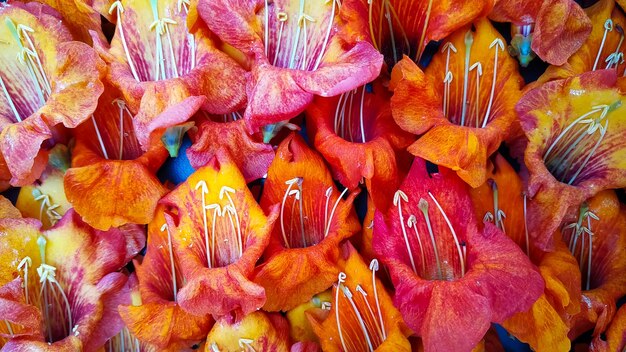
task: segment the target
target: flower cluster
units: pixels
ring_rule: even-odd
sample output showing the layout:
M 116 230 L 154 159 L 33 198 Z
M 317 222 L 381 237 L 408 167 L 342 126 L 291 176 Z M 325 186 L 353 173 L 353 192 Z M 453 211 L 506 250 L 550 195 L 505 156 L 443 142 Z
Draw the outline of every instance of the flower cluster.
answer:
M 512 343 L 537 351 L 623 351 L 626 347 L 626 308 L 619 305 L 626 294 L 626 69 L 623 49 L 626 0 L 599 0 L 584 9 L 573 0 L 202 0 L 16 1 L 0 2 L 0 213 L 0 348 L 4 351 L 89 351 L 145 352 L 162 351 L 497 351 Z

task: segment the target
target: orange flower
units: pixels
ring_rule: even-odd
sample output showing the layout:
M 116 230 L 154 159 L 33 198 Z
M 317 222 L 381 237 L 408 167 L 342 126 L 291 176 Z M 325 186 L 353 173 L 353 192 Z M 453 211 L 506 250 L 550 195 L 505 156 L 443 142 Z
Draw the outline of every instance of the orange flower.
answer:
M 421 337 L 426 351 L 469 351 L 477 345 L 487 331 L 491 322 L 501 323 L 516 313 L 530 308 L 544 290 L 544 281 L 529 260 L 511 240 L 492 224 L 486 223 L 482 232 L 478 230 L 466 184 L 449 170 L 441 168 L 438 174 L 428 174 L 423 160 L 416 158 L 409 174 L 394 196 L 394 206 L 385 212 L 377 211 L 374 220 L 374 249 L 389 270 L 395 289 L 394 302 L 402 314 L 408 326 Z
M 516 106 L 522 128 L 529 140 L 524 159 L 530 174 L 527 195 L 533 200 L 528 203 L 529 230 L 540 248 L 551 248 L 551 236 L 559 226 L 568 208 L 575 207 L 601 190 L 626 186 L 626 150 L 620 146 L 626 139 L 626 104 L 622 103 L 623 97 L 615 86 L 617 77 L 614 69 L 587 73 L 571 78 L 547 83 L 526 93 Z
M 321 307 L 322 311 L 327 308 L 328 314 L 309 314 L 309 319 L 324 351 L 411 351 L 411 346 L 407 338 L 412 334 L 405 324 L 400 313 L 394 306 L 391 298 L 380 281 L 376 277 L 376 273 L 379 269 L 378 261 L 374 258 L 368 267 L 358 253 L 350 244 L 346 243 L 342 248 L 342 265 L 343 271 L 339 274 L 337 283 L 333 288 L 332 301 Z
M 353 193 L 344 200 L 343 195 L 348 191 L 339 192 L 335 186 L 332 178 L 321 157 L 307 146 L 300 136 L 292 133 L 279 146 L 276 157 L 270 166 L 260 203 L 264 211 L 269 212 L 273 206 L 280 204 L 279 224 L 274 226 L 269 245 L 264 254 L 266 260 L 257 270 L 254 281 L 265 288 L 267 299 L 263 309 L 271 311 L 289 310 L 300 304 L 309 300 L 316 294 L 328 288 L 335 280 L 339 271 L 337 264 L 339 253 L 339 243 L 359 231 L 359 224 L 352 204 L 357 193 Z
M 387 64 L 392 67 L 405 55 L 415 58 L 415 62 L 419 60 L 427 44 L 431 41 L 437 41 L 446 37 L 456 30 L 489 13 L 492 7 L 492 1 L 479 0 L 463 1 L 404 0 L 373 0 L 368 2 L 368 20 L 371 39 L 375 47 L 384 54 Z
M 591 21 L 592 25 L 592 30 L 590 35 L 580 48 L 570 56 L 565 64 L 558 66 L 549 66 L 544 73 L 537 81 L 543 82 L 570 77 L 579 75 L 585 72 L 602 69 L 613 68 L 617 70 L 618 76 L 622 76 L 624 71 L 623 59 L 623 55 L 620 51 L 624 37 L 624 30 L 626 27 L 626 17 L 621 9 L 616 5 L 614 0 L 601 0 L 584 10 Z
M 148 240 L 146 254 L 141 262 L 135 260 L 135 265 L 138 282 L 138 292 L 133 295 L 131 302 L 119 307 L 119 312 L 129 331 L 140 340 L 160 348 L 172 348 L 176 346 L 190 346 L 203 340 L 214 322 L 209 315 L 194 316 L 181 309 L 177 302 L 178 291 L 184 286 L 178 257 L 173 248 L 171 233 L 164 216 L 163 206 L 159 206 L 154 219 L 148 226 Z
M 194 173 L 184 182 L 160 201 L 166 208 L 165 217 L 180 268 L 180 274 L 186 283 L 177 294 L 178 304 L 186 311 L 196 315 L 212 314 L 215 318 L 227 316 L 237 318 L 257 310 L 265 304 L 266 296 L 263 287 L 251 281 L 255 264 L 267 246 L 274 222 L 278 214 L 276 207 L 266 216 L 249 191 L 241 173 L 225 153 L 218 153 L 207 165 Z
M 110 67 L 109 79 L 122 93 L 129 110 L 134 114 L 137 137 L 143 149 L 147 150 L 151 141 L 150 137 L 153 132 L 160 136 L 168 128 L 185 122 L 201 108 L 211 113 L 221 114 L 241 108 L 245 102 L 244 89 L 244 70 L 232 59 L 217 49 L 206 26 L 197 23 L 194 33 L 190 33 L 187 27 L 187 14 L 196 8 L 189 8 L 189 1 L 163 0 L 120 0 L 113 3 L 109 12 L 116 15 L 117 21 L 116 31 L 110 46 L 95 36 L 93 45 Z
M 46 165 L 47 151 L 41 145 L 49 139 L 54 144 L 52 128 L 59 124 L 69 128 L 74 128 L 88 118 L 96 107 L 98 98 L 104 88 L 99 79 L 104 66 L 94 51 L 85 44 L 73 41 L 69 32 L 64 26 L 57 13 L 45 4 L 12 2 L 11 4 L 3 3 L 0 7 L 0 44 L 2 48 L 0 54 L 0 151 L 12 176 L 11 185 L 20 186 L 29 184 L 39 177 Z
M 2 350 L 11 351 L 36 350 L 41 351 L 56 351 L 97 350 L 124 326 L 113 309 L 107 309 L 118 301 L 127 277 L 118 271 L 143 248 L 145 240 L 144 232 L 139 227 L 128 227 L 105 232 L 94 230 L 82 221 L 76 213 L 71 210 L 52 228 L 42 233 L 38 229 L 38 221 L 27 219 L 0 219 L 0 232 L 3 236 L 2 241 L 6 245 L 0 252 L 3 265 L 1 272 L 15 279 L 8 282 L 3 278 L 1 300 L 3 309 L 10 309 L 11 314 L 3 316 L 9 333 L 3 333 L 3 337 L 8 340 Z M 40 323 L 35 330 L 24 331 L 32 326 L 32 310 Z M 11 292 L 10 297 L 5 295 L 7 289 Z
M 401 170 L 399 166 L 409 155 L 403 150 L 414 141 L 414 137 L 409 133 L 402 131 L 393 120 L 389 106 L 390 95 L 382 79 L 333 98 L 325 98 L 317 97 L 307 110 L 307 127 L 316 149 L 320 152 L 329 163 L 335 177 L 344 185 L 350 189 L 356 189 L 364 179 L 370 194 L 381 208 L 389 207 L 387 195 L 398 187 L 400 174 L 405 174 L 408 170 Z
M 205 348 L 204 352 L 223 351 L 289 351 L 289 326 L 287 320 L 281 315 L 277 313 L 268 313 L 261 311 L 256 311 L 245 316 L 239 321 L 232 323 L 226 320 L 218 320 L 207 336 Z
M 475 31 L 467 26 L 454 33 L 445 43 L 441 51 L 436 54 L 424 73 L 411 61 L 405 58 L 393 69 L 391 86 L 394 92 L 391 102 L 393 117 L 400 127 L 409 132 L 423 135 L 408 148 L 409 152 L 437 164 L 454 170 L 465 181 L 473 187 L 479 187 L 485 180 L 487 157 L 497 150 L 502 140 L 508 136 L 515 117 L 514 104 L 519 100 L 522 79 L 518 72 L 516 63 L 504 50 L 503 39 L 487 20 L 480 20 L 475 25 Z
M 570 251 L 578 261 L 582 279 L 583 296 L 581 302 L 581 312 L 572 317 L 570 323 L 571 327 L 570 338 L 574 339 L 589 329 L 593 329 L 593 335 L 597 336 L 606 330 L 616 311 L 616 301 L 626 294 L 626 277 L 624 273 L 626 269 L 626 210 L 620 203 L 614 191 L 608 190 L 599 193 L 584 203 L 578 211 L 571 211 L 563 220 L 563 238 Z
M 528 311 L 517 313 L 502 323 L 503 327 L 511 334 L 520 340 L 529 344 L 534 351 L 569 351 L 570 347 L 568 319 L 568 315 L 577 314 L 580 310 L 580 276 L 578 272 L 578 264 L 558 238 L 553 252 L 544 252 L 533 243 L 526 226 L 527 222 L 525 208 L 526 202 L 521 179 L 501 155 L 496 154 L 493 167 L 488 173 L 488 181 L 480 187 L 470 190 L 477 220 L 486 220 L 495 224 L 525 252 L 538 269 L 546 284 L 544 292 Z
M 511 22 L 513 39 L 511 43 L 522 65 L 526 66 L 532 58 L 531 49 L 543 60 L 555 65 L 562 65 L 584 42 L 591 31 L 591 23 L 580 6 L 573 0 L 528 1 L 524 0 L 498 0 L 489 16 L 493 20 L 499 22 Z
M 100 98 L 98 107 L 90 119 L 74 130 L 76 144 L 72 151 L 72 167 L 66 173 L 64 181 L 65 194 L 84 221 L 96 228 L 104 230 L 129 223 L 146 224 L 151 221 L 158 201 L 167 191 L 154 175 L 167 156 L 167 152 L 158 141 L 154 141 L 147 152 L 143 152 L 139 145 L 132 122 L 133 117 L 123 100 L 120 92 L 106 82 L 104 92 Z
M 383 57 L 367 42 L 366 9 L 362 0 L 327 1 L 278 0 L 274 1 L 252 0 L 233 1 L 227 0 L 203 0 L 198 3 L 198 11 L 211 30 L 222 40 L 242 52 L 250 67 L 247 87 L 248 103 L 244 115 L 249 131 L 254 133 L 264 126 L 289 120 L 305 110 L 316 95 L 326 97 L 339 95 L 375 79 L 380 72 Z

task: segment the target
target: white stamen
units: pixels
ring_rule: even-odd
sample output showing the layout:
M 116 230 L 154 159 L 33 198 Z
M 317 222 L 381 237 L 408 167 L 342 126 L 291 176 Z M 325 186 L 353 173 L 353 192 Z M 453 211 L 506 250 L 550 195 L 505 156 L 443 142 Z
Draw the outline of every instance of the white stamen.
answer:
M 402 200 L 408 203 L 408 197 L 402 190 L 397 190 L 394 196 L 393 201 L 393 205 L 397 207 L 398 211 L 398 214 L 405 243 L 413 271 L 417 274 L 416 266 L 415 265 L 412 252 L 407 233 L 406 232 L 402 210 L 401 206 Z
M 288 67 L 289 68 L 293 69 L 296 55 L 299 44 L 299 40 L 301 35 L 302 27 L 302 18 L 304 15 L 304 10 L 305 0 L 299 0 L 299 6 L 298 25 L 296 29 L 296 33 L 294 39 L 294 43 L 293 45 Z
M 335 0 L 331 0 L 332 2 L 331 7 L 332 5 L 331 12 L 331 13 L 328 26 L 324 40 L 319 54 L 315 64 L 313 68 L 313 71 L 317 70 L 320 64 L 325 52 L 327 44 L 329 40 L 331 30 L 334 23 L 335 11 L 335 6 L 336 2 Z
M 341 286 L 343 282 L 345 282 L 347 276 L 344 272 L 340 272 L 338 276 L 338 281 L 335 294 L 335 313 L 337 328 L 339 335 L 340 341 L 344 351 L 348 351 L 345 341 L 343 337 L 340 321 L 339 314 L 339 293 L 342 289 Z
M 284 220 L 284 210 L 286 201 L 288 196 L 292 194 L 300 194 L 298 193 L 292 193 L 291 187 L 292 188 L 294 184 L 301 182 L 301 178 L 297 177 L 292 179 L 285 182 L 288 186 L 281 203 L 280 218 L 281 230 L 284 242 L 286 248 L 290 248 L 290 242 L 287 238 L 285 229 Z
M 437 248 L 432 227 L 429 216 L 429 207 L 428 203 L 424 198 L 420 198 L 418 205 L 418 207 L 422 212 L 425 219 L 431 240 L 432 245 L 436 263 L 437 270 L 437 274 L 439 279 L 443 279 L 443 274 L 439 257 L 438 249 Z
M 360 125 L 361 133 L 362 143 L 366 143 L 364 126 L 363 113 L 364 104 L 365 86 L 362 86 L 362 91 L 360 103 Z
M 20 262 L 17 267 L 18 271 L 23 271 L 24 275 L 23 285 L 24 289 L 24 292 L 25 302 L 28 306 L 30 299 L 28 288 L 29 283 L 28 276 L 29 271 L 31 266 L 32 266 L 32 261 L 30 257 L 26 256 Z
M 500 50 L 504 51 L 504 46 L 503 42 L 500 38 L 496 38 L 489 46 L 490 49 L 495 47 L 494 65 L 493 72 L 493 76 L 491 89 L 487 109 L 485 116 L 483 120 L 482 128 L 485 128 L 490 117 L 493 101 L 495 89 L 497 78 L 498 56 L 498 51 Z
M 608 32 L 612 31 L 613 29 L 613 22 L 611 19 L 607 19 L 604 24 L 604 32 L 603 36 L 597 55 L 593 66 L 592 71 L 595 71 L 600 58 L 601 53 L 602 53 L 607 36 Z
M 465 52 L 464 75 L 463 91 L 462 110 L 462 114 L 460 122 L 460 126 L 464 126 L 467 109 L 467 99 L 469 79 L 469 73 L 470 61 L 471 49 L 473 42 L 473 35 L 471 30 L 466 33 L 464 41 L 465 45 Z
M 231 211 L 235 218 L 236 225 L 237 229 L 237 237 L 239 249 L 239 255 L 242 256 L 243 254 L 243 238 L 241 232 L 240 223 L 238 215 L 235 204 L 232 199 L 230 193 L 234 194 L 237 192 L 233 188 L 226 186 L 222 186 L 219 194 L 219 198 L 222 199 L 225 194 L 232 208 Z
M 420 251 L 421 258 L 422 262 L 422 272 L 426 272 L 426 267 L 424 251 L 420 236 L 419 235 L 416 223 L 417 221 L 415 215 L 411 214 L 408 219 L 407 222 L 407 226 L 414 229 L 415 235 L 417 239 Z
M 332 222 L 332 219 L 340 201 L 342 200 L 343 196 L 347 193 L 348 189 L 346 187 L 339 196 L 335 202 L 331 211 L 327 226 L 326 228 L 324 237 L 328 236 Z
M 371 340 L 363 319 L 361 314 L 356 305 L 353 299 L 353 294 L 347 286 L 343 286 L 343 294 L 348 300 L 351 305 L 359 323 L 367 343 L 369 351 L 373 352 L 374 350 Z
M 333 192 L 333 186 L 329 186 L 331 187 L 328 187 L 325 193 L 326 200 L 325 204 L 324 217 L 325 221 L 324 226 L 325 229 L 328 225 L 328 209 L 330 198 Z
M 208 225 L 207 212 L 207 208 L 205 196 L 208 194 L 208 188 L 206 182 L 203 180 L 199 180 L 195 186 L 196 192 L 199 188 L 201 191 L 202 203 L 203 225 L 205 241 L 205 248 L 207 259 L 207 267 L 210 268 L 212 267 L 212 259 L 210 254 L 209 245 Z M 213 221 L 215 224 L 215 217 Z
M 479 62 L 475 62 L 470 68 L 470 72 L 476 70 L 476 88 L 475 111 L 475 118 L 476 128 L 480 127 L 479 126 L 480 101 L 480 82 L 482 75 L 482 64 Z
M 372 285 L 374 292 L 374 296 L 381 328 L 382 333 L 383 341 L 386 340 L 386 332 L 384 324 L 384 320 L 383 320 L 381 307 L 379 303 L 376 280 L 376 273 L 379 269 L 379 263 L 377 259 L 373 259 L 370 263 L 369 268 L 372 272 Z
M 428 193 L 431 198 L 435 203 L 440 212 L 444 218 L 453 236 L 458 253 L 461 264 L 462 277 L 465 273 L 465 264 L 463 259 L 463 255 L 460 247 L 460 243 L 457 236 L 455 231 L 450 221 L 445 212 L 437 200 L 430 191 Z
M 109 9 L 109 14 L 113 14 L 113 11 L 117 11 L 117 22 L 118 32 L 120 33 L 120 37 L 126 56 L 129 67 L 133 76 L 139 82 L 139 78 L 137 73 L 129 51 L 128 46 L 126 41 L 122 23 L 123 21 L 121 16 L 124 12 L 123 6 L 120 0 L 118 0 L 113 3 Z
M 104 158 L 108 160 L 109 158 L 106 148 L 104 145 L 103 139 L 96 121 L 94 116 L 92 113 L 91 118 L 91 119 L 93 123 L 96 134 L 96 136 L 100 145 L 101 150 L 103 154 Z
M 173 294 L 174 302 L 178 301 L 177 300 L 177 284 L 175 266 L 172 241 L 170 232 L 169 227 L 166 222 L 161 226 L 160 230 L 161 232 L 166 231 L 167 231 L 168 244 L 168 249 L 171 269 L 171 273 L 173 286 Z

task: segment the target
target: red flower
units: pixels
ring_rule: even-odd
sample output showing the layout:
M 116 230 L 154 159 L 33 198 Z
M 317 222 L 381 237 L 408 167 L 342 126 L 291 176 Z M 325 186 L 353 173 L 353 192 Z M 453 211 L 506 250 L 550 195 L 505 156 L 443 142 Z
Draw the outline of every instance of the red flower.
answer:
M 478 231 L 471 202 L 465 184 L 451 172 L 440 168 L 440 173 L 429 175 L 426 171 L 424 160 L 416 159 L 407 177 L 394 197 L 394 206 L 384 213 L 377 210 L 374 225 L 374 249 L 389 270 L 396 290 L 394 302 L 401 312 L 408 326 L 422 337 L 425 351 L 469 351 L 480 341 L 492 322 L 500 323 L 515 313 L 528 309 L 543 291 L 543 280 L 535 268 L 517 246 L 496 227 L 487 223 L 482 231 Z
M 269 1 L 255 0 L 211 0 L 199 2 L 198 11 L 211 30 L 224 41 L 242 52 L 250 65 L 250 70 L 247 88 L 248 104 L 244 114 L 249 130 L 253 132 L 266 125 L 288 120 L 302 112 L 315 96 L 334 96 L 346 92 L 375 79 L 380 72 L 382 57 L 367 41 L 367 33 L 365 20 L 367 10 L 360 0 L 320 2 L 288 0 Z

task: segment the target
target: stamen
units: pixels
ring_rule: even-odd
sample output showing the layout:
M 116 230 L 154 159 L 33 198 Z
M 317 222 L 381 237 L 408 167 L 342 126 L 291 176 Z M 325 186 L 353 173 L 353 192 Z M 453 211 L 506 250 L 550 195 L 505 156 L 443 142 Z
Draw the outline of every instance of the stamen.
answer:
M 265 53 L 266 57 L 268 56 L 269 44 L 269 11 L 268 0 L 264 0 L 264 16 L 265 20 L 264 27 L 264 39 Z
M 405 243 L 413 271 L 417 274 L 416 266 L 415 265 L 411 248 L 406 231 L 401 207 L 402 201 L 408 202 L 408 197 L 402 190 L 397 190 L 394 196 L 393 203 L 398 209 L 398 213 L 402 231 Z
M 422 273 L 426 272 L 426 268 L 425 257 L 423 247 L 420 236 L 419 235 L 416 224 L 417 220 L 415 216 L 412 213 L 407 221 L 407 226 L 410 228 L 414 227 L 413 228 L 415 232 L 415 235 L 417 239 L 420 251 L 422 263 Z
M 284 12 L 279 11 L 277 14 L 277 19 L 280 23 L 280 24 L 277 43 L 275 51 L 275 56 L 273 62 L 273 66 L 276 66 L 276 63 L 280 53 L 280 49 L 282 36 L 285 22 L 288 20 L 288 14 Z
M 324 237 L 328 236 L 329 231 L 332 223 L 332 219 L 340 201 L 342 200 L 343 196 L 347 193 L 348 189 L 349 188 L 345 188 L 339 196 L 335 202 L 331 211 L 327 226 L 326 227 L 325 233 Z
M 97 138 L 100 145 L 101 150 L 105 159 L 109 160 L 109 157 L 105 146 L 97 123 L 93 114 L 92 113 L 91 118 L 91 119 L 93 123 Z
M 504 51 L 504 46 L 503 42 L 500 38 L 496 38 L 489 46 L 490 49 L 495 47 L 494 65 L 493 72 L 493 76 L 492 83 L 489 100 L 486 113 L 483 121 L 482 128 L 485 128 L 490 117 L 493 101 L 497 77 L 498 57 L 498 51 L 500 50 Z
M 205 242 L 205 247 L 207 259 L 207 267 L 210 268 L 212 267 L 212 260 L 209 249 L 208 225 L 207 214 L 207 208 L 205 196 L 208 194 L 208 188 L 206 183 L 203 179 L 196 184 L 195 188 L 196 192 L 199 188 L 201 190 L 202 204 L 203 223 Z M 213 223 L 215 223 L 215 218 L 213 218 Z
M 215 230 L 217 221 L 217 217 L 223 217 L 225 209 L 221 209 L 220 204 L 210 204 L 205 208 L 208 210 L 213 210 L 212 220 L 211 235 L 211 249 L 209 263 L 210 263 L 209 268 L 212 268 L 215 264 L 215 259 L 216 241 Z
M 117 105 L 119 109 L 120 138 L 119 145 L 119 160 L 122 160 L 123 155 L 124 133 L 124 112 L 126 111 L 130 115 L 132 120 L 132 115 L 126 106 L 125 101 L 121 99 L 116 99 L 111 102 L 117 104 Z
M 353 299 L 353 294 L 347 286 L 343 286 L 343 293 L 350 303 L 356 316 L 368 345 L 369 351 L 373 352 L 374 350 L 371 340 L 363 319 L 360 312 L 357 307 Z
M 460 124 L 462 126 L 464 126 L 467 109 L 467 99 L 469 79 L 469 73 L 470 61 L 471 49 L 473 42 L 473 34 L 470 29 L 466 34 L 464 39 L 465 47 L 465 52 L 464 75 L 463 93 L 462 110 L 462 114 Z
M 601 53 L 602 53 L 607 36 L 608 32 L 611 32 L 613 29 L 613 23 L 612 19 L 607 19 L 604 24 L 604 32 L 602 40 L 593 66 L 592 71 L 595 71 L 600 58 Z
M 449 104 L 450 90 L 450 85 L 453 79 L 452 73 L 449 69 L 450 57 L 450 52 L 458 53 L 456 47 L 450 42 L 446 42 L 443 46 L 441 52 L 442 53 L 446 50 L 446 61 L 444 81 L 444 93 L 443 106 L 444 116 L 448 117 Z
M 254 341 L 253 339 L 244 338 L 240 338 L 238 341 L 239 347 L 242 348 L 246 349 L 250 351 L 255 352 L 255 350 L 252 346 L 251 344 L 255 342 Z
M 422 212 L 425 219 L 430 236 L 436 263 L 437 271 L 437 278 L 442 280 L 443 275 L 437 247 L 433 232 L 431 223 L 429 217 L 429 207 L 428 203 L 424 198 L 420 198 L 418 205 L 418 207 Z
M 118 30 L 120 34 L 120 38 L 124 49 L 129 67 L 133 76 L 139 82 L 139 78 L 130 54 L 126 40 L 123 28 L 123 19 L 122 15 L 124 12 L 124 8 L 120 0 L 118 0 L 113 3 L 109 9 L 109 15 L 116 11 L 117 23 Z
M 286 185 L 288 185 L 287 189 L 283 197 L 281 204 L 280 216 L 281 230 L 286 249 L 287 248 L 290 248 L 290 242 L 287 238 L 285 229 L 284 224 L 284 210 L 286 201 L 288 196 L 293 195 L 299 198 L 299 190 L 291 190 L 294 184 L 302 183 L 302 178 L 298 177 L 292 179 L 285 182 Z
M 324 226 L 325 229 L 327 227 L 329 222 L 328 217 L 328 209 L 330 198 L 333 192 L 333 186 L 329 186 L 331 187 L 328 187 L 325 193 L 326 200 L 325 204 L 324 217 L 325 221 Z
M 430 191 L 428 193 L 431 198 L 435 203 L 438 209 L 444 218 L 453 236 L 457 249 L 461 265 L 461 269 L 462 275 L 463 277 L 465 273 L 465 263 L 463 259 L 463 255 L 460 247 L 460 243 L 457 236 L 455 231 L 450 221 L 445 212 L 437 200 Z
M 305 0 L 299 0 L 299 6 L 298 25 L 296 29 L 296 33 L 294 39 L 294 43 L 293 45 L 288 67 L 289 68 L 293 69 L 298 46 L 299 46 L 299 40 L 301 35 L 302 27 L 302 18 L 304 15 L 304 10 Z
M 32 192 L 35 201 L 41 201 L 39 220 L 43 222 L 43 212 L 46 208 L 46 214 L 51 225 L 54 226 L 58 220 L 59 220 L 63 217 L 54 209 L 60 208 L 60 205 L 52 203 L 50 199 L 49 195 L 42 193 L 40 189 L 35 188 Z
M 173 294 L 174 302 L 177 302 L 177 284 L 175 266 L 171 234 L 168 226 L 166 222 L 161 226 L 160 230 L 161 232 L 166 231 L 167 231 L 168 244 L 168 249 L 171 268 L 171 272 L 173 288 Z
M 419 62 L 419 61 L 421 57 L 424 45 L 424 41 L 425 37 L 428 27 L 430 17 L 432 8 L 433 0 L 429 0 L 427 8 L 425 20 L 421 35 L 420 40 L 418 44 L 418 48 L 415 59 L 415 62 Z
M 384 2 L 385 10 L 385 14 L 384 16 L 387 20 L 389 30 L 390 34 L 390 38 L 392 47 L 392 51 L 394 60 L 394 64 L 398 62 L 398 58 L 393 27 L 389 8 L 390 6 L 388 1 L 387 0 L 383 0 Z
M 339 293 L 342 289 L 341 287 L 343 282 L 345 282 L 347 276 L 344 272 L 340 272 L 338 276 L 338 280 L 335 295 L 335 313 L 337 328 L 339 335 L 340 341 L 344 351 L 348 351 L 345 341 L 343 337 L 340 321 L 339 314 Z
M 68 299 L 60 284 L 56 279 L 56 268 L 50 265 L 46 264 L 42 260 L 42 263 L 37 270 L 40 280 L 41 285 L 40 296 L 45 295 L 47 299 L 47 294 L 52 294 L 57 303 L 60 304 L 58 297 L 60 295 L 65 305 L 69 326 L 67 333 L 72 330 L 73 325 L 72 320 L 71 307 Z M 49 311 L 46 306 L 44 320 L 45 318 L 45 323 L 48 329 L 48 334 L 50 338 L 49 342 L 52 342 L 51 331 L 52 316 L 49 315 Z M 48 287 L 50 291 L 45 292 L 44 287 Z
M 360 293 L 365 303 L 370 316 L 371 320 L 373 320 L 377 330 L 378 334 L 378 336 L 382 337 L 383 333 L 377 319 L 377 317 L 374 312 L 369 302 L 367 293 L 360 285 L 356 285 L 355 290 Z
M 364 125 L 363 115 L 364 101 L 365 90 L 365 86 L 362 86 L 362 91 L 360 103 L 360 125 L 361 133 L 362 143 L 366 143 Z M 351 135 L 352 137 L 352 132 Z
M 494 220 L 494 224 L 501 230 L 506 233 L 505 226 L 504 228 L 503 220 L 506 216 L 504 212 L 499 207 L 498 186 L 494 179 L 490 179 L 486 182 L 491 186 L 492 190 L 494 207 L 494 213 L 495 215 Z
M 372 272 L 372 286 L 374 291 L 374 295 L 376 306 L 378 312 L 378 316 L 380 323 L 382 333 L 383 341 L 386 340 L 386 332 L 382 315 L 382 312 L 378 297 L 376 281 L 376 273 L 379 269 L 379 263 L 377 259 L 373 259 L 370 263 L 369 268 Z
M 11 324 L 8 320 L 5 319 L 4 321 L 10 336 L 11 336 L 11 339 L 14 335 L 14 334 Z
M 374 47 L 378 50 L 380 50 L 380 47 L 379 47 L 375 38 L 373 26 L 373 0 L 369 0 L 367 1 L 368 5 L 368 21 L 370 33 L 371 40 Z
M 480 81 L 483 73 L 482 70 L 482 64 L 479 62 L 475 62 L 470 68 L 470 72 L 476 70 L 476 85 L 475 108 L 475 120 L 476 126 L 474 127 L 478 128 L 479 126 L 480 103 Z
M 25 302 L 28 306 L 30 299 L 29 293 L 28 289 L 29 285 L 28 275 L 29 271 L 32 266 L 32 261 L 30 257 L 26 255 L 20 262 L 17 267 L 18 271 L 18 272 L 23 271 L 24 278 L 23 282 L 24 292 Z
M 236 212 L 236 207 L 231 197 L 230 193 L 234 194 L 237 192 L 233 188 L 226 186 L 222 186 L 219 195 L 219 199 L 222 200 L 225 194 L 231 206 L 231 211 L 235 218 L 236 223 L 239 249 L 239 255 L 242 256 L 243 254 L 243 240 L 241 232 L 240 223 L 237 211 Z

